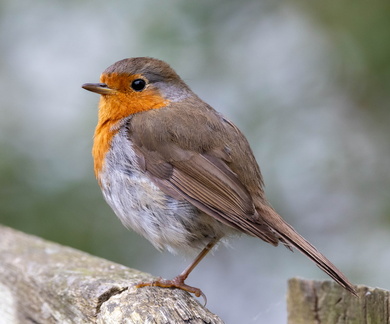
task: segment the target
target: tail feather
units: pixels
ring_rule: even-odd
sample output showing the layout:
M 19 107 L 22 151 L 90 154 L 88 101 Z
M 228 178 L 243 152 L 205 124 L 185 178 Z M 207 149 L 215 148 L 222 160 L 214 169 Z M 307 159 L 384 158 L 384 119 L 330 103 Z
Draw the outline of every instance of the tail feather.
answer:
M 355 288 L 341 271 L 321 253 L 310 243 L 305 239 L 280 217 L 274 210 L 272 217 L 265 219 L 266 223 L 280 236 L 280 241 L 284 243 L 289 249 L 293 246 L 316 263 L 316 265 L 326 273 L 344 288 L 356 296 L 357 296 Z
M 316 265 L 326 273 L 344 288 L 356 296 L 356 291 L 354 287 L 343 273 L 330 261 L 311 244 L 306 240 L 292 228 L 286 224 L 286 225 L 291 228 L 287 231 L 292 231 L 294 234 L 292 239 L 291 237 L 291 233 L 286 234 L 278 231 L 278 234 L 286 241 L 292 245 L 316 263 Z

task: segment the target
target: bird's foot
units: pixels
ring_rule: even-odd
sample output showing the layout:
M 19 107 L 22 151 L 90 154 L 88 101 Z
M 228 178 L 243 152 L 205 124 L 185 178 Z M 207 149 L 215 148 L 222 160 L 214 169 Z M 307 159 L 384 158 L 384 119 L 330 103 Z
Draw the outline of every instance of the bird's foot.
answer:
M 141 282 L 136 285 L 136 288 L 138 288 L 150 286 L 155 286 L 165 288 L 177 288 L 188 292 L 193 294 L 197 297 L 202 297 L 205 301 L 204 305 L 206 305 L 207 301 L 205 294 L 198 288 L 187 285 L 184 281 L 186 279 L 179 275 L 173 279 L 172 280 L 168 280 L 160 278 L 151 282 Z

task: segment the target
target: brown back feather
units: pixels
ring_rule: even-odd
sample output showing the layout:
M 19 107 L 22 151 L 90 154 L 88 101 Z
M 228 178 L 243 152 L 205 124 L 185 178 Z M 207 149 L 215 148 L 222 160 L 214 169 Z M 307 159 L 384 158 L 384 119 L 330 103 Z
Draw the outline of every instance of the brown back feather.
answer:
M 280 241 L 290 249 L 292 245 L 311 259 L 326 273 L 351 293 L 356 294 L 352 285 L 344 275 L 320 252 L 300 235 L 275 212 L 264 197 L 261 173 L 246 139 L 235 125 L 225 119 L 206 104 L 200 106 L 200 98 L 192 97 L 181 103 L 176 103 L 171 106 L 134 115 L 129 124 L 129 137 L 133 143 L 133 147 L 138 153 L 145 171 L 161 190 L 180 199 L 185 199 L 201 210 L 220 221 L 249 235 L 256 236 L 269 243 L 275 245 Z

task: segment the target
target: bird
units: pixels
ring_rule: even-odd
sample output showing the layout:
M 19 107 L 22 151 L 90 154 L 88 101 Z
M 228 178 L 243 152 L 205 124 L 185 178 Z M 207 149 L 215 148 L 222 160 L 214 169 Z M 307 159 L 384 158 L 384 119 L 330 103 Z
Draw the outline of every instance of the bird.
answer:
M 275 246 L 280 243 L 291 250 L 295 248 L 311 259 L 321 269 L 349 292 L 356 295 L 356 290 L 344 274 L 276 212 L 265 196 L 262 174 L 247 139 L 237 126 L 197 96 L 167 62 L 150 57 L 135 57 L 121 60 L 108 67 L 100 76 L 100 83 L 83 83 L 82 88 L 100 95 L 97 125 L 95 131 L 92 151 L 95 175 L 106 201 L 124 225 L 145 237 L 159 250 L 166 250 L 174 254 L 181 253 L 196 256 L 191 264 L 177 276 L 171 280 L 159 278 L 150 282 L 139 282 L 137 288 L 151 286 L 182 289 L 198 297 L 205 296 L 200 288 L 187 285 L 185 281 L 196 266 L 220 241 L 243 234 L 256 237 Z

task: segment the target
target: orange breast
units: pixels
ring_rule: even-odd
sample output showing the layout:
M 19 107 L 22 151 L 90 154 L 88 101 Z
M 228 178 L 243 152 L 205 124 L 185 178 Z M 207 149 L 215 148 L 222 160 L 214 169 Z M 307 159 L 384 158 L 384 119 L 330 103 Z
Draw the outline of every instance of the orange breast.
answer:
M 146 89 L 145 91 L 139 92 L 131 92 L 118 91 L 114 94 L 101 96 L 99 107 L 99 114 L 97 127 L 95 128 L 94 143 L 92 153 L 94 160 L 94 166 L 95 174 L 97 178 L 104 165 L 104 161 L 106 154 L 110 148 L 113 136 L 118 132 L 121 121 L 133 114 L 153 109 L 165 107 L 169 104 L 169 100 L 164 99 L 155 89 Z M 102 76 L 102 81 L 109 82 L 111 80 L 105 80 L 108 76 Z
M 111 121 L 107 121 L 106 123 L 98 123 L 95 132 L 94 139 L 94 143 L 92 153 L 94 160 L 94 169 L 96 178 L 99 180 L 98 176 L 103 167 L 106 154 L 109 150 L 113 136 L 118 132 L 112 130 L 115 123 Z

